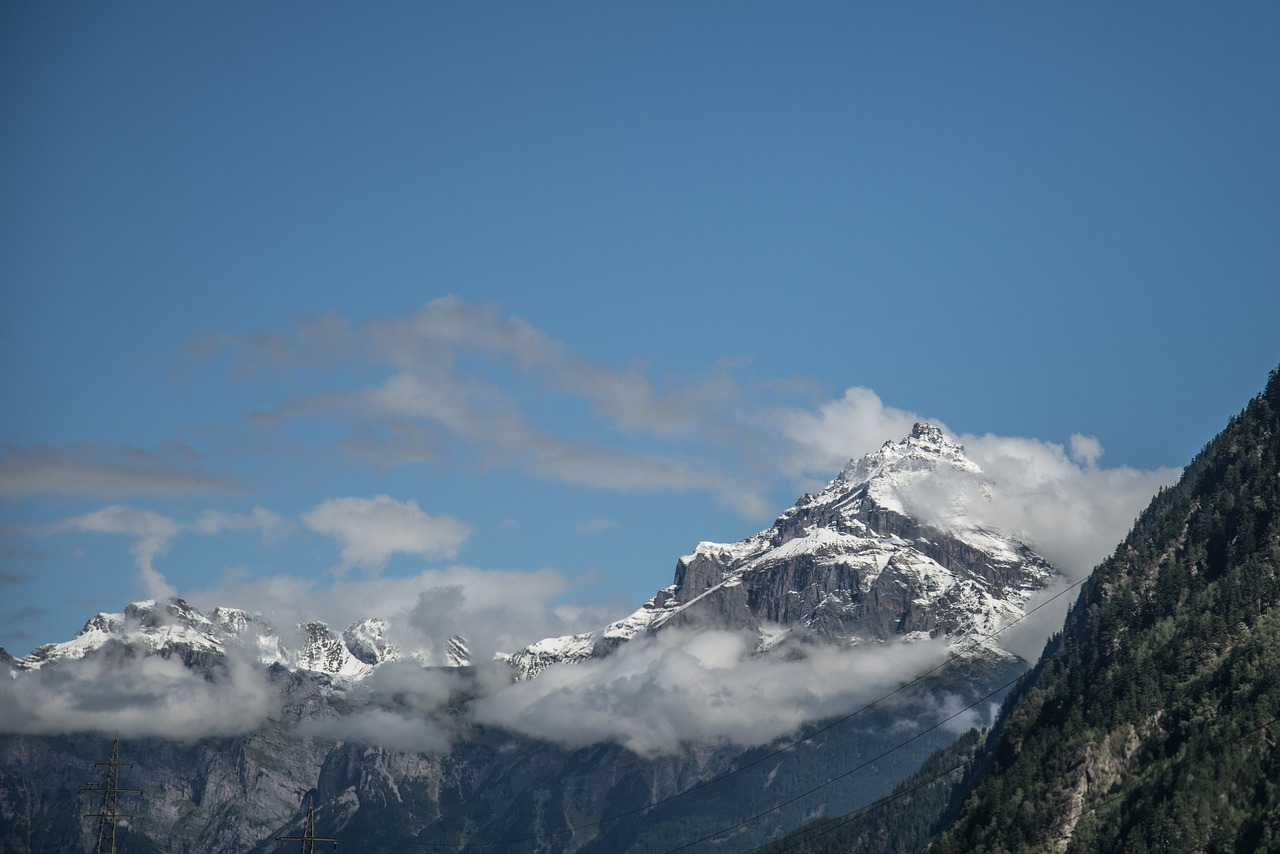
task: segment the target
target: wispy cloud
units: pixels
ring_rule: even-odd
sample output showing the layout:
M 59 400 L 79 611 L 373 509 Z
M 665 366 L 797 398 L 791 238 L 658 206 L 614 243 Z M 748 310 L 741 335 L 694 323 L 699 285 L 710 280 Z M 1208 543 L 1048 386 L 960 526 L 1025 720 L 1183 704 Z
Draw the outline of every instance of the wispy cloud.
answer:
M 339 353 L 358 353 L 377 378 L 369 383 L 326 389 L 285 400 L 252 416 L 249 423 L 264 429 L 284 429 L 297 420 L 320 419 L 346 424 L 350 434 L 340 444 L 350 455 L 384 469 L 447 455 L 485 469 L 510 468 L 550 481 L 622 491 L 705 491 L 746 515 L 757 517 L 768 511 L 763 495 L 770 479 L 756 466 L 724 465 L 725 448 L 744 450 L 759 442 L 759 401 L 750 402 L 726 362 L 658 386 L 638 367 L 616 368 L 575 355 L 566 345 L 519 318 L 502 315 L 496 307 L 478 307 L 451 297 L 430 302 L 407 317 L 374 321 L 354 327 L 329 317 L 322 325 L 260 332 L 244 338 L 211 333 L 188 345 L 191 354 L 211 359 L 233 352 L 233 371 L 250 376 L 266 371 L 305 369 Z M 570 427 L 553 417 L 561 408 L 582 408 L 586 421 Z
M 126 505 L 112 505 L 89 513 L 66 518 L 41 528 L 39 532 L 47 535 L 69 532 L 112 534 L 129 536 L 135 539 L 130 550 L 135 559 L 139 580 L 152 598 L 165 601 L 177 594 L 154 562 L 167 552 L 172 540 L 181 533 L 188 532 L 209 535 L 228 530 L 255 530 L 266 536 L 276 536 L 287 530 L 288 522 L 265 508 L 255 507 L 250 514 L 235 514 L 208 510 L 192 521 L 183 523 L 154 511 Z
M 28 606 L 4 615 L 5 623 L 25 622 L 37 619 L 43 616 L 47 613 L 45 608 L 32 606 Z
M 0 446 L 0 495 L 9 496 L 48 494 L 87 494 L 103 496 L 148 495 L 170 496 L 228 491 L 231 484 L 224 478 L 201 468 L 202 456 L 191 448 L 175 443 L 169 443 L 153 449 L 142 449 L 122 446 L 106 446 L 86 442 L 66 445 Z
M 292 327 L 263 329 L 247 335 L 234 335 L 212 330 L 202 332 L 186 342 L 183 348 L 189 357 L 202 361 L 229 357 L 233 374 L 245 378 L 255 377 L 267 370 L 285 370 L 330 365 L 335 359 L 352 356 L 359 344 L 348 322 L 338 314 L 328 313 L 298 321 Z
M 737 377 L 727 362 L 657 384 L 637 366 L 618 368 L 586 359 L 532 324 L 490 306 L 478 306 L 450 297 L 433 301 L 407 316 L 353 325 L 331 316 L 290 330 L 262 332 L 248 337 L 216 336 L 197 349 L 215 355 L 231 350 L 245 373 L 283 366 L 291 370 L 358 353 L 376 378 L 363 385 L 330 388 L 284 401 L 255 417 L 257 425 L 281 427 L 300 419 L 322 419 L 348 424 L 347 452 L 383 468 L 445 456 L 474 463 L 479 469 L 510 468 L 547 481 L 618 491 L 704 492 L 751 520 L 762 522 L 779 509 L 777 494 L 792 495 L 821 486 L 849 460 L 908 434 L 914 422 L 924 419 L 947 429 L 939 418 L 886 404 L 872 389 L 851 386 L 836 398 L 823 398 L 803 382 L 754 382 Z M 1102 444 L 1096 437 L 1073 434 L 1068 447 L 1026 437 L 957 436 L 998 487 L 980 522 L 1023 536 L 1069 573 L 1085 572 L 1111 548 L 1153 492 L 1176 477 L 1175 469 L 1144 471 L 1104 466 Z M 553 417 L 564 405 L 579 413 L 570 422 Z

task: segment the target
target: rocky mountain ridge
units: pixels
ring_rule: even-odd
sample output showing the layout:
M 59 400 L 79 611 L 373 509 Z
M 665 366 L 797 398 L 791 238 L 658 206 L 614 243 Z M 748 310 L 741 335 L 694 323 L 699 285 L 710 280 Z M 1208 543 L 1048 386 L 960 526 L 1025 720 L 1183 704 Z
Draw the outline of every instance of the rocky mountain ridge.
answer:
M 384 662 L 399 660 L 407 654 L 387 639 L 388 621 L 377 618 L 363 618 L 337 633 L 321 620 L 307 621 L 281 633 L 259 614 L 221 605 L 205 613 L 178 597 L 162 605 L 152 600 L 131 603 L 120 613 L 102 612 L 90 618 L 78 634 L 70 641 L 39 645 L 26 656 L 6 658 L 12 671 L 35 671 L 80 660 L 114 644 L 143 655 L 177 656 L 185 660 L 201 656 L 223 656 L 233 649 L 246 650 L 255 663 L 263 667 L 280 666 L 292 671 L 304 671 L 353 680 L 363 679 Z M 407 655 L 425 666 L 461 667 L 471 663 L 465 639 L 453 637 L 442 652 L 435 654 L 418 649 Z
M 602 655 L 640 635 L 678 627 L 708 627 L 753 632 L 761 655 L 786 643 L 829 643 L 845 646 L 943 637 L 958 650 L 1023 616 L 1022 604 L 1055 576 L 1055 570 L 1023 542 L 972 522 L 968 510 L 971 502 L 991 499 L 991 484 L 962 448 L 933 425 L 917 423 L 909 436 L 851 461 L 821 492 L 804 495 L 769 528 L 734 544 L 703 542 L 677 562 L 674 581 L 632 614 L 598 631 L 542 640 L 507 657 L 521 677 L 530 678 L 555 663 L 578 662 Z M 930 525 L 912 515 L 924 504 L 945 505 L 946 513 Z M 986 654 L 1005 654 L 994 641 L 982 644 Z
M 1026 664 L 993 644 L 859 719 L 852 732 L 814 726 L 822 735 L 802 750 L 772 759 L 769 744 L 746 749 L 730 740 L 644 757 L 615 742 L 574 748 L 474 720 L 469 707 L 499 688 L 456 636 L 440 651 L 405 649 L 392 642 L 395 626 L 379 618 L 362 619 L 337 632 L 322 622 L 304 622 L 280 632 L 264 616 L 225 606 L 203 612 L 182 601 L 139 603 L 91 618 L 77 637 L 10 660 L 0 690 L 17 691 L 26 679 L 58 698 L 81 668 L 107 674 L 94 684 L 115 690 L 118 672 L 140 662 L 168 659 L 143 690 L 170 684 L 179 661 L 187 689 L 219 701 L 238 678 L 230 660 L 251 666 L 245 700 L 259 703 L 256 720 L 246 726 L 240 710 L 216 718 L 224 728 L 210 738 L 135 738 L 127 748 L 148 802 L 132 824 L 130 851 L 272 852 L 274 835 L 296 835 L 302 817 L 299 791 L 316 801 L 318 828 L 366 851 L 391 851 L 422 844 L 462 847 L 511 838 L 534 839 L 525 850 L 609 854 L 666 851 L 671 840 L 804 791 L 818 770 L 854 767 L 895 746 L 902 732 L 935 724 L 938 707 L 986 697 Z M 855 661 L 865 648 L 938 639 L 959 649 L 1022 614 L 1023 602 L 1050 579 L 1054 571 L 1023 543 L 975 524 L 965 511 L 992 487 L 960 447 L 924 423 L 907 436 L 847 465 L 823 490 L 803 497 L 768 528 L 735 544 L 702 543 L 677 562 L 674 582 L 629 616 L 596 631 L 539 641 L 505 657 L 514 690 L 551 667 L 614 655 L 624 645 L 658 633 L 724 631 L 755 637 L 750 655 L 778 662 L 802 660 L 817 646 Z M 82 829 L 48 823 L 83 812 L 75 794 L 105 749 L 100 735 L 41 734 L 0 736 L 0 850 L 62 851 L 82 845 Z M 934 726 L 876 770 L 825 798 L 831 810 L 849 811 L 885 793 L 931 750 L 956 737 Z M 750 830 L 741 841 L 764 842 L 801 822 L 808 807 L 798 801 Z M 718 788 L 652 813 L 644 805 L 680 794 L 742 766 L 750 770 Z M 947 514 L 912 515 L 941 503 Z

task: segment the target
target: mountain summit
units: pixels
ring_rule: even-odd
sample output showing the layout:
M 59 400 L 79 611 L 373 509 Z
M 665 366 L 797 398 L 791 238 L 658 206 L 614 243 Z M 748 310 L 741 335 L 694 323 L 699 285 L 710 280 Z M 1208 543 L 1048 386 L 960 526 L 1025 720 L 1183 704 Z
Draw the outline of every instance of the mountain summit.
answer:
M 734 544 L 703 542 L 677 562 L 674 581 L 633 614 L 596 632 L 543 640 L 508 657 L 518 674 L 527 678 L 554 664 L 602 655 L 638 635 L 678 626 L 755 632 L 759 654 L 789 642 L 826 642 L 851 647 L 864 643 L 944 637 L 953 644 L 965 644 L 988 635 L 1024 614 L 1021 605 L 1055 575 L 1051 566 L 1020 540 L 972 523 L 969 512 L 975 501 L 991 500 L 990 482 L 974 462 L 936 426 L 918 422 L 909 436 L 850 462 L 821 492 L 804 495 L 769 528 Z M 992 642 L 986 649 L 1001 653 Z

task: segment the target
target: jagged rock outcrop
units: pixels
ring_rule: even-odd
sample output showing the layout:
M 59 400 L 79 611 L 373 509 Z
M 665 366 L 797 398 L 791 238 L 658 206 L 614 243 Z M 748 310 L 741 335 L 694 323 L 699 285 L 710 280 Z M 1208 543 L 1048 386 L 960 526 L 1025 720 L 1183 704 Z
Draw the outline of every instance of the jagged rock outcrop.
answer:
M 973 522 L 973 503 L 991 500 L 990 483 L 959 446 L 932 425 L 918 423 L 908 437 L 851 462 L 820 492 L 803 496 L 768 529 L 734 544 L 704 542 L 677 562 L 674 581 L 632 615 L 597 632 L 544 640 L 508 657 L 513 668 L 525 679 L 556 663 L 580 661 L 605 654 L 640 634 L 676 628 L 715 628 L 755 633 L 762 653 L 788 640 L 846 645 L 941 636 L 961 645 L 988 635 L 1022 615 L 1021 603 L 1051 580 L 1055 570 L 1023 542 Z M 990 642 L 985 651 L 1000 654 L 997 646 Z

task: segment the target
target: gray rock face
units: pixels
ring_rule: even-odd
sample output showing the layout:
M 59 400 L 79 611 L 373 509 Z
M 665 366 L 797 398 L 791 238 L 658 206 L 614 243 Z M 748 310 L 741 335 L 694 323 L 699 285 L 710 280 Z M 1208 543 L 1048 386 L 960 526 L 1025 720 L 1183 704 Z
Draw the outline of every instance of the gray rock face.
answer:
M 1054 569 L 1017 538 L 984 528 L 973 521 L 982 502 L 991 500 L 991 484 L 960 447 L 931 425 L 917 424 L 909 437 L 851 462 L 821 492 L 805 495 L 766 530 L 734 544 L 703 543 L 677 563 L 674 581 L 629 617 L 595 633 L 543 641 L 508 657 L 518 675 L 528 679 L 552 664 L 606 655 L 636 635 L 678 628 L 744 631 L 757 634 L 761 653 L 786 640 L 843 645 L 943 637 L 955 646 L 982 640 L 1022 614 L 1021 604 L 1053 577 Z M 985 653 L 1002 654 L 994 642 L 980 644 Z
M 912 633 L 959 636 L 982 630 L 993 621 L 992 607 L 1017 601 L 1044 584 L 1052 572 L 1048 565 L 1025 545 L 1008 540 L 1007 548 L 985 551 L 953 535 L 877 505 L 863 487 L 844 500 L 826 503 L 809 496 L 786 513 L 747 550 L 703 548 L 677 563 L 673 597 L 677 609 L 662 626 L 717 626 L 758 631 L 769 624 L 791 627 L 816 639 L 841 643 L 887 639 Z M 814 538 L 814 530 L 833 535 Z

